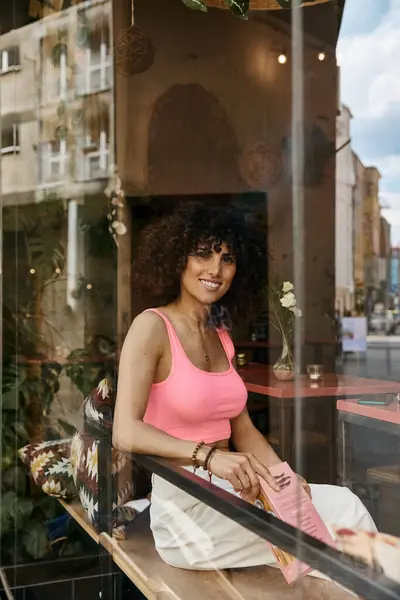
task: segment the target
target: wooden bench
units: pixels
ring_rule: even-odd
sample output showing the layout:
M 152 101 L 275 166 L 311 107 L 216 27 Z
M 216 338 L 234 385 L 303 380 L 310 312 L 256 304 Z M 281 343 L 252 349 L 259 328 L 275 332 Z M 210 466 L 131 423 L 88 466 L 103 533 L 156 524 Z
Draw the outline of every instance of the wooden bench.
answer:
M 295 586 L 288 586 L 279 570 L 271 567 L 257 567 L 241 569 L 232 569 L 221 571 L 202 571 L 188 570 L 171 567 L 162 561 L 155 549 L 152 535 L 149 524 L 149 511 L 145 511 L 136 518 L 131 527 L 128 539 L 124 541 L 117 541 L 105 533 L 97 534 L 87 520 L 83 509 L 79 502 L 69 504 L 61 502 L 70 515 L 92 538 L 109 552 L 114 562 L 148 600 L 179 600 L 188 598 L 188 590 L 190 590 L 190 600 L 292 600 L 295 590 L 300 586 L 307 600 L 350 600 L 354 596 L 331 582 L 311 577 L 305 578 Z

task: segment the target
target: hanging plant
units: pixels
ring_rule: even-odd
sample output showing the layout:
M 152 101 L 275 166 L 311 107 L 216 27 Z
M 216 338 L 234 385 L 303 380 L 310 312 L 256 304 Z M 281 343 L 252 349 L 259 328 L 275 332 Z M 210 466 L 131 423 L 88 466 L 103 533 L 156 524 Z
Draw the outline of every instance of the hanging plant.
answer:
M 118 237 L 127 234 L 127 228 L 123 221 L 123 214 L 125 193 L 122 188 L 122 183 L 116 166 L 112 165 L 110 168 L 110 176 L 108 185 L 104 192 L 109 199 L 109 210 L 107 216 L 109 223 L 109 231 L 113 238 L 118 247 Z
M 247 18 L 247 13 L 249 9 L 250 4 L 250 0 L 225 0 L 225 2 L 229 8 L 232 13 L 236 16 L 243 18 Z
M 221 8 L 227 7 L 236 16 L 242 18 L 247 18 L 247 14 L 250 9 L 259 10 L 291 9 L 293 5 L 293 0 L 264 0 L 264 2 L 257 1 L 252 7 L 252 0 L 181 0 L 190 9 L 206 12 L 209 5 L 210 6 Z M 300 3 L 306 5 L 316 3 L 316 4 L 329 1 L 330 0 L 304 0 Z
M 52 55 L 52 61 L 53 65 L 57 67 L 60 65 L 61 55 L 63 54 L 67 55 L 68 49 L 67 44 L 63 42 L 58 42 L 54 46 L 53 45 L 51 57 Z
M 68 127 L 65 125 L 61 124 L 56 127 L 54 131 L 54 138 L 59 141 L 64 140 L 66 140 L 68 135 Z
M 207 7 L 204 1 L 205 0 L 182 0 L 183 4 L 189 8 L 193 10 L 198 10 L 203 12 L 207 12 Z
M 83 48 L 89 45 L 91 31 L 90 30 L 90 25 L 89 20 L 86 14 L 82 11 L 83 12 L 78 12 L 78 21 L 76 35 L 76 43 L 79 48 Z

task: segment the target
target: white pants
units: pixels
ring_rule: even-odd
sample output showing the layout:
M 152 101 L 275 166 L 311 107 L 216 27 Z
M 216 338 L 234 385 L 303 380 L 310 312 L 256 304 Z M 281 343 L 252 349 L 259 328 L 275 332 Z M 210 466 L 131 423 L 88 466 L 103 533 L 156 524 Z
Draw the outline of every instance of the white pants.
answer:
M 276 561 L 266 541 L 217 511 L 159 477 L 153 474 L 153 487 L 150 511 L 151 525 L 157 551 L 165 562 L 176 567 L 199 570 L 206 570 L 271 565 Z M 347 488 L 328 485 L 310 485 L 313 502 L 324 522 L 343 528 L 357 528 L 367 531 L 377 531 L 374 522 L 359 498 Z M 213 476 L 211 483 L 233 494 L 238 495 L 228 481 Z M 208 479 L 208 474 L 200 469 L 197 474 L 204 479 Z

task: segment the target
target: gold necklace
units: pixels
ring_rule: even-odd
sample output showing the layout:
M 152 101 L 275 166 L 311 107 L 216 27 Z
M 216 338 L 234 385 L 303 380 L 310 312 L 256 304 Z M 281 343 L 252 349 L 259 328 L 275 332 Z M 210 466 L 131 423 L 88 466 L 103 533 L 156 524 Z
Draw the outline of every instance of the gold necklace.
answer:
M 202 347 L 203 349 L 205 361 L 208 362 L 210 361 L 209 355 L 208 355 L 207 351 L 202 335 L 200 331 L 199 332 L 200 338 Z
M 200 330 L 201 329 L 192 329 L 189 324 L 188 327 L 188 329 L 192 332 L 196 332 L 198 333 L 200 337 L 200 341 L 203 349 L 205 361 L 208 362 L 206 363 L 210 362 L 210 358 L 207 351 L 203 338 L 202 334 Z

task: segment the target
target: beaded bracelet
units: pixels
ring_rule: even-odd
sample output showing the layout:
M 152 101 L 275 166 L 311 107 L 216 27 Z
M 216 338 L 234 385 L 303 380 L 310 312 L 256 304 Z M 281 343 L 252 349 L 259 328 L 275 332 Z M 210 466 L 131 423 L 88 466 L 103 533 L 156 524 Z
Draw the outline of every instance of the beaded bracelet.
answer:
M 209 451 L 206 456 L 204 463 L 203 469 L 206 471 L 208 470 L 208 466 L 212 456 L 215 452 L 217 448 L 214 445 Z
M 203 445 L 205 445 L 205 443 L 204 441 L 200 441 L 196 446 L 193 452 L 192 456 L 193 472 L 195 473 L 198 467 L 197 463 L 196 462 L 198 452 Z

